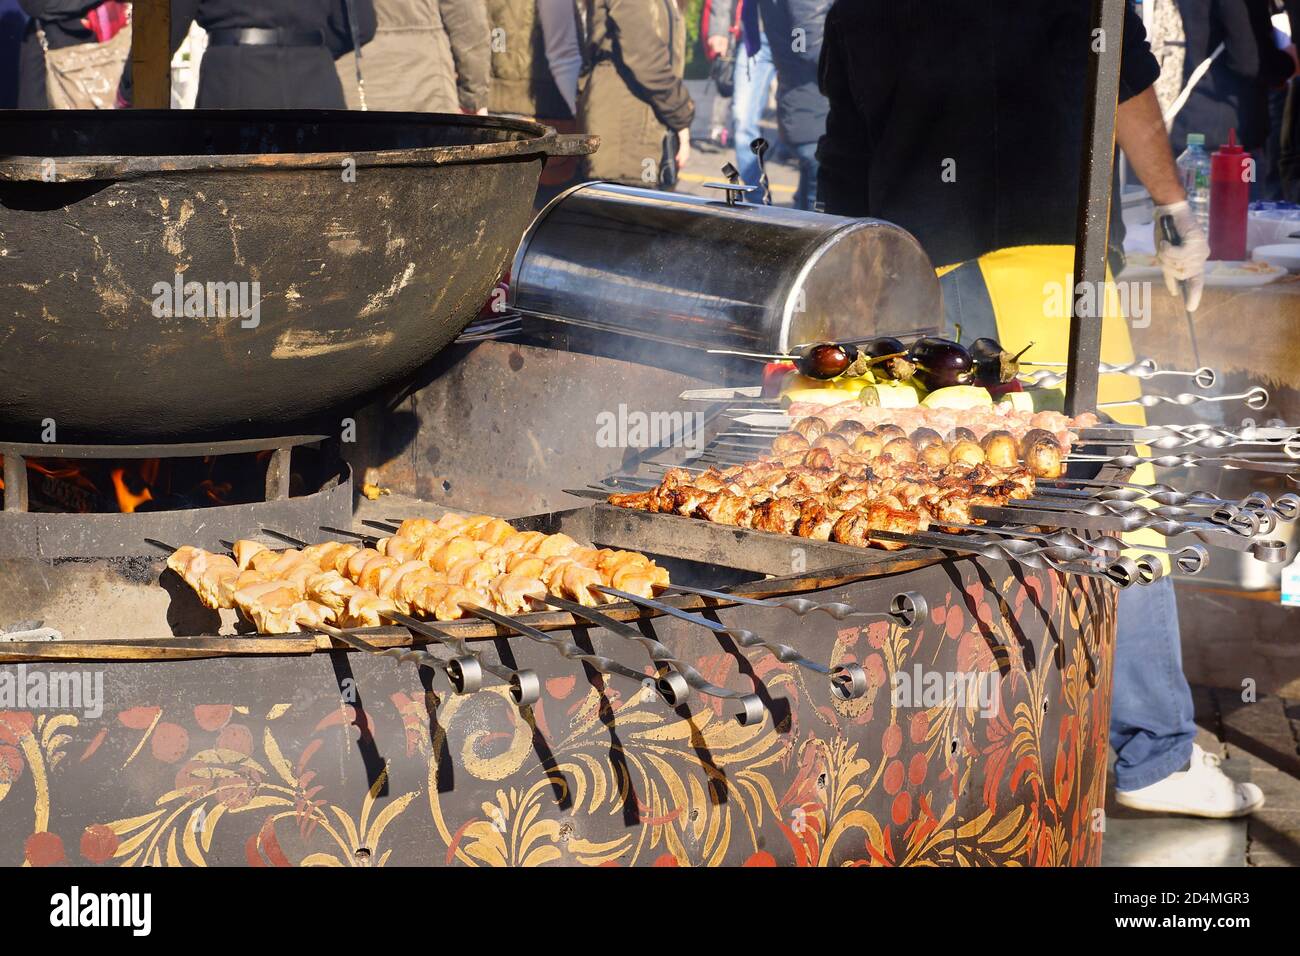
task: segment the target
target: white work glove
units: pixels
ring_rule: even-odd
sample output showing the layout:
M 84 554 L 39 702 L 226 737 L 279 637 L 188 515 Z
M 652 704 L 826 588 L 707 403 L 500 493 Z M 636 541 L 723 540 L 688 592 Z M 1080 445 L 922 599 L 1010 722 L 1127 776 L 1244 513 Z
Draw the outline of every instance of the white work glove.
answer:
M 1204 283 L 1205 263 L 1209 256 L 1209 248 L 1207 238 L 1188 202 L 1184 200 L 1175 204 L 1155 206 L 1154 226 L 1156 255 L 1170 295 L 1178 295 L 1180 282 L 1184 283 L 1184 300 L 1187 311 L 1195 311 L 1200 301 Z M 1161 221 L 1163 217 L 1169 217 L 1181 244 L 1176 244 L 1167 237 Z

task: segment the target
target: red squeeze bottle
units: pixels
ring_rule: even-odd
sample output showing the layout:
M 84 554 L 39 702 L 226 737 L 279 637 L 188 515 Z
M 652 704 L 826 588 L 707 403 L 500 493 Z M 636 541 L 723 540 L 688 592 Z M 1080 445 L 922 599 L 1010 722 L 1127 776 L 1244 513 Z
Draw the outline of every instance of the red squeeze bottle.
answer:
M 1235 140 L 1235 129 L 1230 131 L 1229 142 L 1214 152 L 1211 157 L 1209 231 L 1210 258 L 1214 260 L 1242 261 L 1246 259 L 1247 221 L 1251 174 L 1251 157 Z

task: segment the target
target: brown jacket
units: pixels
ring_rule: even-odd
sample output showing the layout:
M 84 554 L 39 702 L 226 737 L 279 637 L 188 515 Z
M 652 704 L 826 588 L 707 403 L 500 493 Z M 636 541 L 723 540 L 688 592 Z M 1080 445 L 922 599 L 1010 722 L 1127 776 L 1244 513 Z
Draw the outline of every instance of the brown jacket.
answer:
M 674 0 L 590 0 L 588 51 L 592 68 L 584 79 L 578 96 L 581 128 L 601 136 L 601 148 L 587 160 L 587 176 L 650 186 L 657 182 L 657 169 L 663 155 L 664 138 L 669 130 L 688 131 L 694 115 L 694 104 L 682 80 L 685 63 L 685 25 Z
M 552 77 L 546 57 L 545 40 L 536 9 L 536 0 L 486 0 L 487 13 L 491 28 L 491 84 L 489 108 L 491 112 L 546 118 L 567 117 L 571 114 Z
M 362 47 L 362 67 L 367 107 L 372 110 L 401 110 L 431 112 L 475 111 L 487 106 L 490 79 L 489 30 L 484 0 L 373 0 L 379 25 L 374 39 Z M 339 58 L 336 64 L 349 109 L 359 109 L 355 57 L 349 54 Z

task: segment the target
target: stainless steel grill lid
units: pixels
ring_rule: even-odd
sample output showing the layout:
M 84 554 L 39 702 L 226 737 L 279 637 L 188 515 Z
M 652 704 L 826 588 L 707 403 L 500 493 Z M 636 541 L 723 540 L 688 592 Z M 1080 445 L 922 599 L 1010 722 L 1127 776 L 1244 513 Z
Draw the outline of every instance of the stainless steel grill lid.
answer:
M 940 287 L 929 258 L 910 234 L 891 223 L 674 194 L 598 182 L 577 186 L 553 200 L 535 219 L 516 253 L 511 286 L 511 304 L 524 313 L 548 316 L 576 324 L 682 345 L 783 353 L 793 346 L 810 342 L 861 338 L 875 331 L 897 331 L 940 322 L 942 314 Z

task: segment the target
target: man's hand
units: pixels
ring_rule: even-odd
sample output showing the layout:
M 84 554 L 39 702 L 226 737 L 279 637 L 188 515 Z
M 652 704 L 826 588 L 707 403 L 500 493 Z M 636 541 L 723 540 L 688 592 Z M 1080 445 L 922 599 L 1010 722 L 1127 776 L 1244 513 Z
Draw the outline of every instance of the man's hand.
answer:
M 728 38 L 724 36 L 713 35 L 708 37 L 706 44 L 710 59 L 716 58 L 725 54 L 728 47 Z
M 690 139 L 690 131 L 687 129 L 679 132 L 679 144 L 676 156 L 676 162 L 678 170 L 684 169 L 688 162 L 691 154 Z
M 1157 258 L 1163 273 L 1167 289 L 1171 295 L 1178 295 L 1178 282 L 1185 282 L 1185 305 L 1188 311 L 1195 311 L 1200 301 L 1204 283 L 1205 263 L 1209 255 L 1208 241 L 1188 202 L 1184 200 L 1172 204 L 1156 206 L 1154 223 Z M 1161 224 L 1162 217 L 1169 217 L 1181 241 L 1181 245 L 1174 245 L 1166 236 Z

